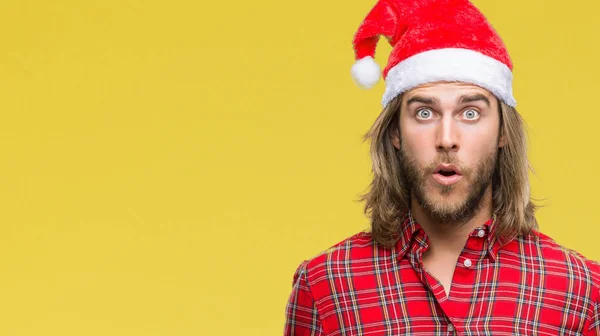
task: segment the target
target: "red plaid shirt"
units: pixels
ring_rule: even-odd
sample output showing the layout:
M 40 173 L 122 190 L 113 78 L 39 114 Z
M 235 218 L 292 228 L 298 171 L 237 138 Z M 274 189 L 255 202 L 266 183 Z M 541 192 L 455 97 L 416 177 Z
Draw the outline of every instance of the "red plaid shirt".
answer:
M 503 243 L 495 238 L 493 218 L 471 233 L 457 263 L 448 298 L 440 282 L 423 268 L 422 256 L 428 245 L 427 235 L 408 213 L 400 241 L 394 249 L 386 249 L 375 244 L 370 233 L 362 232 L 343 241 L 312 259 L 301 263 L 294 275 L 293 289 L 286 307 L 285 335 L 403 335 L 407 334 L 430 335 L 600 335 L 600 318 L 599 295 L 600 265 L 586 259 L 575 252 L 562 247 L 546 236 L 538 232 Z

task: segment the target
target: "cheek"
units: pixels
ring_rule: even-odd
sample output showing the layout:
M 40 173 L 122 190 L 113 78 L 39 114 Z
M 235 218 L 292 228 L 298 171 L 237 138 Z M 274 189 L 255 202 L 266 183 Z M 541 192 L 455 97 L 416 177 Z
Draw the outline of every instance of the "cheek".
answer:
M 435 159 L 436 152 L 433 134 L 426 130 L 415 130 L 414 128 L 409 131 L 402 129 L 401 145 L 405 152 L 409 154 L 421 167 Z
M 480 163 L 484 159 L 488 157 L 491 153 L 497 151 L 497 132 L 493 132 L 464 132 L 465 136 L 463 139 L 462 145 L 463 159 L 465 163 L 472 167 Z

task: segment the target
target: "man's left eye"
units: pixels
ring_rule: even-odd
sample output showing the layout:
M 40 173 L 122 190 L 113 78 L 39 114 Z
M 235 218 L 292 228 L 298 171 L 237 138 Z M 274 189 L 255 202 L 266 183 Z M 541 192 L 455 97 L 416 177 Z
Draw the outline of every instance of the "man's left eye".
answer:
M 475 119 L 479 117 L 479 112 L 475 110 L 471 109 L 464 111 L 464 113 L 463 113 L 466 118 L 471 120 Z

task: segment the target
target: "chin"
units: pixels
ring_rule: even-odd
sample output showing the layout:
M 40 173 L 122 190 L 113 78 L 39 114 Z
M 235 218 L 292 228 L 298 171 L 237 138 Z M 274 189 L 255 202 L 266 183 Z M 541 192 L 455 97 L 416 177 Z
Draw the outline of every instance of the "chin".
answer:
M 447 202 L 449 203 L 438 203 L 433 206 L 432 209 L 439 213 L 451 214 L 455 213 L 461 209 L 463 208 L 464 203 L 451 203 Z
M 458 183 L 451 185 L 441 185 L 435 182 L 434 182 L 432 187 L 431 187 L 426 190 L 427 194 L 431 195 L 435 195 L 438 197 L 446 199 L 451 198 L 462 197 L 466 197 L 466 191 L 461 187 L 460 180 Z
M 426 199 L 428 204 L 429 202 L 430 207 L 435 208 L 451 209 L 452 210 L 458 209 L 462 207 L 466 201 L 466 194 L 461 192 L 455 188 L 451 188 L 448 190 L 441 190 L 439 189 L 427 195 Z M 446 186 L 443 187 L 446 188 Z

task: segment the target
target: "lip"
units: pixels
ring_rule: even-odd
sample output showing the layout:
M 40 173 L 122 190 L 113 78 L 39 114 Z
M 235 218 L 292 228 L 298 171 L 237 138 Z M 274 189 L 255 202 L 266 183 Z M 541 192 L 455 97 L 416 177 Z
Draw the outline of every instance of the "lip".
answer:
M 454 175 L 462 175 L 461 171 L 456 166 L 449 164 L 441 164 L 437 166 L 434 172 L 434 174 L 438 174 L 441 171 L 453 171 L 457 174 Z
M 437 166 L 432 175 L 435 181 L 440 184 L 447 186 L 455 184 L 459 181 L 462 177 L 461 171 L 456 166 L 449 164 L 441 164 Z M 445 176 L 439 173 L 441 171 L 453 171 L 456 173 L 450 176 Z
M 445 176 L 441 174 L 437 173 L 433 173 L 435 174 L 432 174 L 434 180 L 438 183 L 442 185 L 446 185 L 447 186 L 455 184 L 461 179 L 462 179 L 462 175 L 458 174 L 455 174 L 451 176 Z

